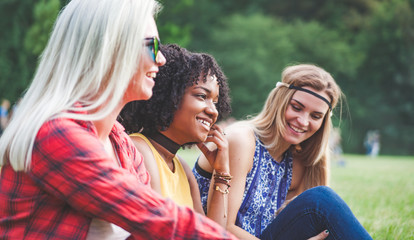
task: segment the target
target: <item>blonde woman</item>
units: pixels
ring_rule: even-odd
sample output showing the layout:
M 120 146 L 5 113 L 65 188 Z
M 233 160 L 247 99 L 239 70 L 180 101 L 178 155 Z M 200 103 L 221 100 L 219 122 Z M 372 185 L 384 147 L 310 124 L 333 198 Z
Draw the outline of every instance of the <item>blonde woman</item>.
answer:
M 328 185 L 328 141 L 331 125 L 331 115 L 341 96 L 341 90 L 330 74 L 321 68 L 310 64 L 302 64 L 288 67 L 282 72 L 282 79 L 270 93 L 262 111 L 251 119 L 233 124 L 225 130 L 229 145 L 230 172 L 233 176 L 229 198 L 230 205 L 228 215 L 227 229 L 241 239 L 306 239 L 317 235 L 317 240 L 327 237 L 349 239 L 371 239 L 368 234 L 355 218 L 344 202 L 328 187 L 312 187 Z M 202 200 L 205 205 L 211 168 L 205 158 L 201 157 L 193 170 L 198 181 Z M 285 201 L 292 199 L 297 196 L 276 218 L 277 212 Z M 340 206 L 340 210 L 329 215 L 329 208 L 337 209 L 333 206 Z
M 159 50 L 159 36 L 153 16 L 160 8 L 155 0 L 72 0 L 60 13 L 48 44 L 43 53 L 34 79 L 12 120 L 0 140 L 0 232 L 5 239 L 205 239 L 235 239 L 217 224 L 187 208 L 177 206 L 171 201 L 164 199 L 149 187 L 149 175 L 144 166 L 141 155 L 116 119 L 123 106 L 131 101 L 151 98 L 155 75 L 166 60 Z

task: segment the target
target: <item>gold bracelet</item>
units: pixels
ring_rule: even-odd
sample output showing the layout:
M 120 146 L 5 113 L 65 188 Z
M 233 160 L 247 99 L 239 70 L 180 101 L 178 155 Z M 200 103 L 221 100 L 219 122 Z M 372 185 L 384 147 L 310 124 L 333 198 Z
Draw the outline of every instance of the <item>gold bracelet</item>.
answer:
M 217 191 L 221 192 L 223 195 L 224 212 L 224 218 L 227 218 L 227 207 L 228 203 L 226 199 L 227 199 L 227 196 L 229 192 L 228 188 L 224 190 L 219 187 L 218 185 L 214 185 L 215 187 L 214 189 Z
M 224 190 L 219 187 L 218 185 L 213 185 L 215 186 L 215 190 L 221 192 L 223 194 L 228 194 L 229 192 L 228 188 Z

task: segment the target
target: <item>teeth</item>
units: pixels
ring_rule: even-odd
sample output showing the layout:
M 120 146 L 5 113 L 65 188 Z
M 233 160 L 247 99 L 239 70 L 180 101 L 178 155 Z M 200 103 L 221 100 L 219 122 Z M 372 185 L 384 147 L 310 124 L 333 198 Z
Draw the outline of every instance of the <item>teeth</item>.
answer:
M 203 124 L 209 127 L 211 126 L 211 123 L 208 122 L 204 120 L 198 119 L 196 120 Z
M 154 72 L 150 72 L 152 73 L 147 73 L 146 76 L 151 78 L 155 78 L 156 77 L 156 73 Z
M 304 130 L 296 128 L 292 126 L 290 126 L 293 130 L 299 133 L 301 133 L 306 132 Z

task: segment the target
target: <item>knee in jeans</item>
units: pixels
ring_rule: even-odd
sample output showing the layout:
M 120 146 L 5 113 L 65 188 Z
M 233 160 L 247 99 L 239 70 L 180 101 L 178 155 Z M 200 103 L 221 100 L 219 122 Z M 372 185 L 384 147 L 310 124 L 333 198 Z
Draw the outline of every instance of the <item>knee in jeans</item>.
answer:
M 312 202 L 316 203 L 316 202 L 311 200 L 316 200 L 321 204 L 326 207 L 328 206 L 337 205 L 342 203 L 342 199 L 329 187 L 325 186 L 318 186 L 313 188 L 312 188 L 305 191 L 306 195 L 305 197 L 309 198 Z
M 309 194 L 314 195 L 315 195 L 315 197 L 321 196 L 336 195 L 336 194 L 330 187 L 324 186 L 318 186 L 307 190 L 304 192 L 309 192 Z

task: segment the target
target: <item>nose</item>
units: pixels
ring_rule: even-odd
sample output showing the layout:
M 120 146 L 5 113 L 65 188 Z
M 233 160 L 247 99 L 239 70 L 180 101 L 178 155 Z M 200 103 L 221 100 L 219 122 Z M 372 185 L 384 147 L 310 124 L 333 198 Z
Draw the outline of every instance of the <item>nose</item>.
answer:
M 207 106 L 205 111 L 213 121 L 214 123 L 217 119 L 218 115 L 219 114 L 215 104 L 211 101 L 209 101 L 209 104 Z
M 298 123 L 302 126 L 308 126 L 309 124 L 309 116 L 307 114 L 303 114 L 299 116 L 298 117 L 297 119 Z
M 166 61 L 166 59 L 162 52 L 160 50 L 157 55 L 157 64 L 158 66 L 162 66 L 165 65 Z

